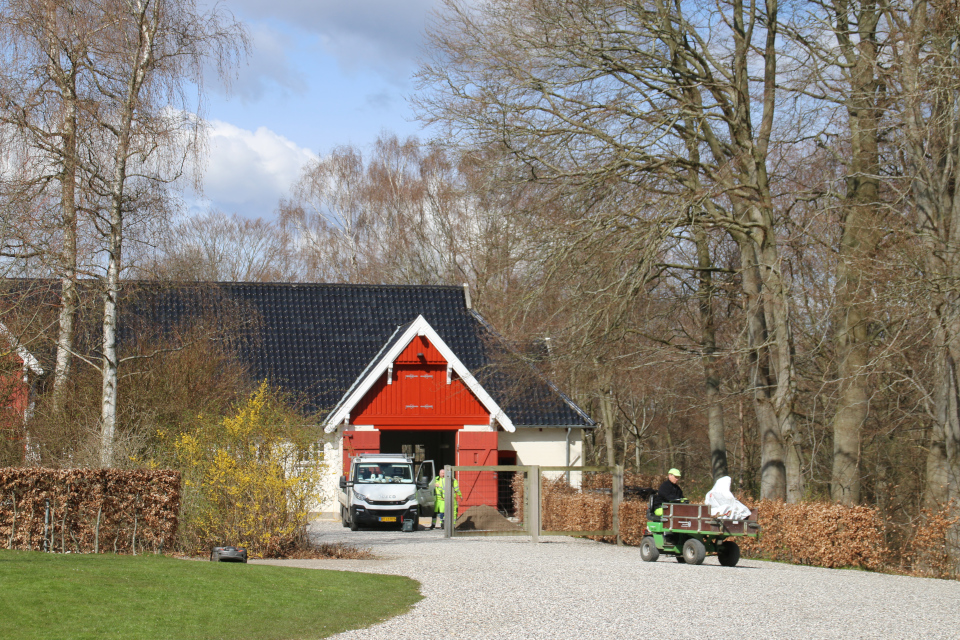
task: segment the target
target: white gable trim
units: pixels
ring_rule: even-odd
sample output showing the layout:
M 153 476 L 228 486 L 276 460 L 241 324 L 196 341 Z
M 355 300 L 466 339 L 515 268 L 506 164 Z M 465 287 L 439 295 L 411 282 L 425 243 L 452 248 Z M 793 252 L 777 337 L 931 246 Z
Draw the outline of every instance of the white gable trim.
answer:
M 4 324 L 0 323 L 0 334 L 7 340 L 9 344 L 16 352 L 19 358 L 23 361 L 24 367 L 29 369 L 38 376 L 43 374 L 44 372 L 38 360 L 25 348 L 21 345 L 19 341 L 7 328 Z
M 515 432 L 515 427 L 510 419 L 440 337 L 421 314 L 407 328 L 401 336 L 387 352 L 367 371 L 365 376 L 353 389 L 347 397 L 341 400 L 334 412 L 325 421 L 325 433 L 333 433 L 341 423 L 349 420 L 349 414 L 356 405 L 373 386 L 379 378 L 392 368 L 394 361 L 407 348 L 414 338 L 419 336 L 426 337 L 446 360 L 448 364 L 491 415 L 491 424 L 497 421 L 507 432 Z

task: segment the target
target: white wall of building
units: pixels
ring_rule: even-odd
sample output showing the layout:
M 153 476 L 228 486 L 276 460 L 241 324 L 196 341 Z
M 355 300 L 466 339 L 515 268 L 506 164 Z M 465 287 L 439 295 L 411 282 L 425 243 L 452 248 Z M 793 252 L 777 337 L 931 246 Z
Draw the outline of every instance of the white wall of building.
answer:
M 317 508 L 323 518 L 339 518 L 339 503 L 338 499 L 339 485 L 339 478 L 342 474 L 343 459 L 342 450 L 343 432 L 339 429 L 331 434 L 325 443 L 323 452 L 325 465 L 325 470 L 321 482 L 321 502 Z
M 321 484 L 321 502 L 317 509 L 320 513 L 321 517 L 339 519 L 340 515 L 339 494 L 339 479 L 343 472 L 343 434 L 344 428 L 340 427 L 334 433 L 330 434 L 329 438 L 324 445 L 324 460 L 326 464 L 326 468 Z M 348 425 L 347 431 L 375 431 L 374 425 Z
M 567 428 L 530 428 L 518 427 L 515 432 L 500 432 L 497 446 L 501 450 L 512 450 L 517 452 L 517 464 L 522 465 L 559 466 L 579 466 L 583 464 L 582 455 L 582 430 L 575 428 L 569 431 L 569 464 L 567 455 L 568 447 Z M 572 473 L 571 484 L 579 487 L 580 473 Z M 560 476 L 562 472 L 553 472 L 546 475 L 554 477 Z

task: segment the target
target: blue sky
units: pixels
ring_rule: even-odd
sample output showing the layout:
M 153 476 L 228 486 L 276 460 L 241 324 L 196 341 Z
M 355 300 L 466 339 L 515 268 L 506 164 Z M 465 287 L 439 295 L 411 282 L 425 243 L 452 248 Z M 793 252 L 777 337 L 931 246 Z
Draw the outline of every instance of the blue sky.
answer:
M 246 24 L 252 43 L 252 51 L 233 79 L 228 92 L 216 85 L 208 86 L 205 115 L 210 125 L 209 151 L 204 172 L 204 205 L 249 218 L 271 218 L 280 197 L 285 196 L 304 163 L 342 144 L 353 144 L 366 151 L 381 132 L 428 137 L 414 118 L 406 98 L 413 92 L 412 78 L 421 49 L 425 25 L 435 0 L 228 0 L 224 5 Z

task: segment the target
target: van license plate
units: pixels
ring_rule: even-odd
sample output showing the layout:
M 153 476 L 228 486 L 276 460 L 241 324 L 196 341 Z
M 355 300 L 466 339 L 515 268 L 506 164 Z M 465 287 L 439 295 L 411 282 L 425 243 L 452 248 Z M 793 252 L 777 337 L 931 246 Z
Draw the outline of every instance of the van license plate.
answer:
M 381 522 L 396 522 L 398 518 L 394 517 L 380 517 L 379 520 Z

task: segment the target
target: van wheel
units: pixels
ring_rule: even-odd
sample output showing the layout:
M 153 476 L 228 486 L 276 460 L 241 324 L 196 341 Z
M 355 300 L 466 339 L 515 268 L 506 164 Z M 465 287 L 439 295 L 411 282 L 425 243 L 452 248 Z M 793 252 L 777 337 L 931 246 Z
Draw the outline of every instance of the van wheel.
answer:
M 349 519 L 349 527 L 351 531 L 358 531 L 359 527 L 354 514 L 351 513 L 351 515 Z
M 348 519 L 347 511 L 346 511 L 345 507 L 341 506 L 341 517 L 342 525 L 343 527 L 347 527 L 349 526 Z

